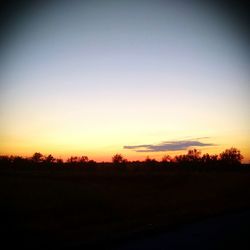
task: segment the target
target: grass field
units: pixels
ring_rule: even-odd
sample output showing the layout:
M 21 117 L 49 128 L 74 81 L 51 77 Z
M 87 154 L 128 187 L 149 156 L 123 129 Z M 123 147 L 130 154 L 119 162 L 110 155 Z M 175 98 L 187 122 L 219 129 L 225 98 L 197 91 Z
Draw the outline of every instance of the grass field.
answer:
M 168 230 L 183 223 L 187 223 L 207 217 L 238 210 L 250 208 L 250 190 L 249 186 L 250 170 L 229 170 L 217 171 L 213 170 L 205 171 L 159 168 L 152 169 L 128 168 L 119 169 L 109 166 L 84 169 L 57 169 L 51 168 L 1 169 L 0 181 L 1 209 L 1 233 L 3 240 L 11 246 L 15 245 L 39 249 L 77 247 L 84 249 L 90 249 L 95 245 L 101 244 L 102 248 L 110 249 L 115 246 L 115 242 L 119 242 L 143 233 L 153 233 L 159 230 Z

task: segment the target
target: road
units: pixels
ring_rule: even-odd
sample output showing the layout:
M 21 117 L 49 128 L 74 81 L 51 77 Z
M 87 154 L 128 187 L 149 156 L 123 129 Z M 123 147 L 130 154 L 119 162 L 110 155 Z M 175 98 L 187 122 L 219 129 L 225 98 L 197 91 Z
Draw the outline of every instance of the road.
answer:
M 208 219 L 191 224 L 185 225 L 171 232 L 160 233 L 159 235 L 155 235 L 149 238 L 135 239 L 129 241 L 119 247 L 115 248 L 118 250 L 160 250 L 199 249 L 205 250 L 210 249 L 250 249 L 250 211 L 234 214 L 229 214 Z

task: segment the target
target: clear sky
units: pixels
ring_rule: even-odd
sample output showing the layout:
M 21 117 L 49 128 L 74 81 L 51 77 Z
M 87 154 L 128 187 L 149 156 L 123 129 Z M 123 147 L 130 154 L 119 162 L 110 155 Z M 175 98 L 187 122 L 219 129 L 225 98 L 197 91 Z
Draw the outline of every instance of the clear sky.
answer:
M 147 155 L 159 159 L 162 155 L 184 153 L 188 148 L 197 147 L 204 153 L 218 153 L 232 146 L 239 148 L 245 157 L 245 161 L 250 161 L 249 77 L 249 52 L 241 31 L 231 18 L 211 5 L 180 3 L 173 1 L 118 1 L 69 1 L 60 3 L 55 3 L 34 7 L 12 24 L 4 38 L 5 43 L 1 45 L 0 70 L 0 154 L 15 154 L 27 156 L 37 151 L 46 154 L 51 153 L 56 156 L 65 158 L 71 155 L 86 155 L 97 161 L 110 160 L 113 154 L 121 153 L 129 159 L 144 159 Z

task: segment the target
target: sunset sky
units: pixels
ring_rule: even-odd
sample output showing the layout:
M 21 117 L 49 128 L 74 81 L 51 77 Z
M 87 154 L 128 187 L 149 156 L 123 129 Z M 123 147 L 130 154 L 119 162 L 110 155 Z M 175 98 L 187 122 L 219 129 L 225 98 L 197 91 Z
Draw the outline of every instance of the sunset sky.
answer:
M 249 52 L 246 37 L 236 21 L 225 12 L 219 11 L 214 5 L 196 4 L 168 1 L 113 1 L 66 1 L 34 6 L 18 17 L 9 25 L 0 48 L 0 155 L 9 154 L 28 156 L 36 152 L 66 158 L 72 155 L 85 155 L 97 161 L 110 161 L 113 154 L 120 153 L 130 160 L 143 159 L 148 156 L 160 159 L 165 154 L 173 155 L 186 152 L 188 148 L 196 147 L 204 153 L 218 153 L 233 146 L 240 149 L 245 158 L 244 162 L 250 162 L 250 101 Z

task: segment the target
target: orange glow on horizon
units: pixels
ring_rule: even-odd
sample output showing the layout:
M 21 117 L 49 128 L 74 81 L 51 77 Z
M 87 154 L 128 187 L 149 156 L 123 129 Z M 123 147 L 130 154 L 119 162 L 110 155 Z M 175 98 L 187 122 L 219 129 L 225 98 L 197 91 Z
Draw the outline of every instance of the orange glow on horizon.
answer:
M 89 160 L 93 160 L 97 162 L 112 162 L 112 156 L 116 154 L 121 154 L 125 158 L 130 161 L 144 161 L 148 157 L 157 161 L 161 161 L 163 156 L 168 155 L 173 158 L 178 155 L 186 154 L 189 149 L 193 149 L 195 148 L 201 151 L 201 155 L 205 154 L 207 153 L 211 155 L 215 154 L 219 155 L 221 153 L 225 150 L 232 147 L 225 147 L 222 149 L 221 147 L 213 148 L 208 148 L 204 149 L 197 147 L 192 147 L 186 150 L 173 151 L 163 152 L 145 152 L 141 153 L 131 152 L 128 150 L 123 150 L 119 149 L 112 151 L 108 153 L 102 152 L 104 153 L 97 153 L 78 150 L 78 151 L 66 153 L 67 152 L 56 152 L 44 150 L 34 150 L 31 152 L 14 151 L 12 152 L 3 152 L 5 151 L 0 152 L 0 155 L 16 156 L 27 157 L 31 157 L 35 152 L 39 152 L 46 156 L 52 154 L 56 158 L 65 161 L 70 157 L 73 156 L 81 157 L 79 156 L 87 156 Z M 241 152 L 244 158 L 243 157 L 242 163 L 250 163 L 250 155 L 246 148 L 244 151 L 238 148 Z
M 96 161 L 111 161 L 113 155 L 119 153 L 129 160 L 144 160 L 147 156 L 160 160 L 165 155 L 185 154 L 190 147 L 199 149 L 203 153 L 218 154 L 231 147 L 239 149 L 244 157 L 243 162 L 250 162 L 249 69 L 248 47 L 245 43 L 245 35 L 237 24 L 227 20 L 227 15 L 222 15 L 207 6 L 179 4 L 175 5 L 174 1 L 159 1 L 167 3 L 161 4 L 148 0 L 144 5 L 136 1 L 115 1 L 107 5 L 97 1 L 78 1 L 83 3 L 74 4 L 64 1 L 58 5 L 44 4 L 44 11 L 38 8 L 31 12 L 27 11 L 25 19 L 13 18 L 13 24 L 6 27 L 6 41 L 0 47 L 4 53 L 0 58 L 0 155 L 31 156 L 35 151 L 45 155 L 52 154 L 56 157 L 66 159 L 71 156 L 85 155 Z M 178 145 L 178 141 L 184 141 L 183 145 Z M 141 145 L 150 145 L 141 149 Z

